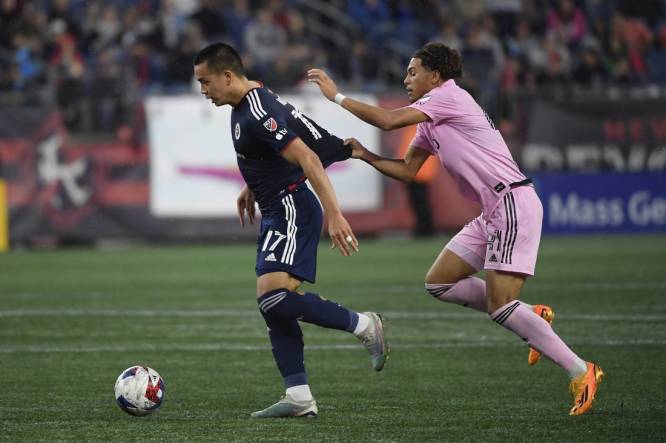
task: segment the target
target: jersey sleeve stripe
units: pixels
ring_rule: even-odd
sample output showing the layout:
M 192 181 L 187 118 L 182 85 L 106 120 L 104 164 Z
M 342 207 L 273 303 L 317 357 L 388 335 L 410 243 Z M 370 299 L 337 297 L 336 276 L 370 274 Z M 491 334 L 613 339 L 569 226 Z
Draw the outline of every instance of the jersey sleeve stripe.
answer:
M 259 112 L 262 117 L 268 114 L 266 112 L 263 108 L 260 99 L 257 89 L 253 89 L 250 93 L 254 95 L 255 101 Z
M 246 96 L 248 97 L 248 101 L 250 108 L 251 113 L 252 113 L 255 118 L 255 119 L 260 120 L 261 116 L 257 110 L 253 100 L 252 94 L 251 92 Z

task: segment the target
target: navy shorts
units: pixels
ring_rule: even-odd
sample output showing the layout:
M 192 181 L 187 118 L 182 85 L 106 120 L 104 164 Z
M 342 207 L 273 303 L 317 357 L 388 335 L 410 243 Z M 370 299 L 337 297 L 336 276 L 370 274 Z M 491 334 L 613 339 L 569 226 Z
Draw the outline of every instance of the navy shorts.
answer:
M 319 202 L 313 193 L 303 184 L 295 191 L 283 194 L 279 205 L 274 205 L 272 209 L 262 216 L 260 233 L 257 243 L 257 257 L 255 269 L 257 276 L 272 272 L 285 272 L 302 281 L 315 282 L 318 244 L 321 234 L 323 219 L 322 209 Z

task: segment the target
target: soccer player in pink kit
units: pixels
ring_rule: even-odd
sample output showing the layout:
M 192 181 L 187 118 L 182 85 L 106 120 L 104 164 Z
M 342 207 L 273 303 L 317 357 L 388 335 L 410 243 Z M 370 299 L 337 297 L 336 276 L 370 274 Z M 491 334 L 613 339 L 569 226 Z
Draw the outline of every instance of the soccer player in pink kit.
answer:
M 570 387 L 574 402 L 569 415 L 582 415 L 590 409 L 603 373 L 600 367 L 577 356 L 552 329 L 551 324 L 554 315 L 550 307 L 542 305 L 532 306 L 518 300 L 525 278 L 534 274 L 541 231 L 543 208 L 531 182 L 518 168 L 500 133 L 473 98 L 453 81 L 462 74 L 462 60 L 457 52 L 440 43 L 429 43 L 415 53 L 408 66 L 404 83 L 412 105 L 394 110 L 387 110 L 352 99 L 339 93 L 335 84 L 321 69 L 308 70 L 308 79 L 319 86 L 324 95 L 367 123 L 386 130 L 417 124 L 416 135 L 403 159 L 384 158 L 369 151 L 353 138 L 348 141 L 353 149 L 352 157 L 364 160 L 385 175 L 407 182 L 412 180 L 429 155 L 436 155 L 457 184 L 462 194 L 481 205 L 482 213 L 463 228 L 444 248 L 427 273 L 425 285 L 427 291 L 439 300 L 458 304 L 488 313 L 492 320 L 527 341 L 530 347 L 528 362 L 535 365 L 542 353 L 566 371 L 571 379 Z M 486 270 L 486 281 L 472 275 L 482 269 Z

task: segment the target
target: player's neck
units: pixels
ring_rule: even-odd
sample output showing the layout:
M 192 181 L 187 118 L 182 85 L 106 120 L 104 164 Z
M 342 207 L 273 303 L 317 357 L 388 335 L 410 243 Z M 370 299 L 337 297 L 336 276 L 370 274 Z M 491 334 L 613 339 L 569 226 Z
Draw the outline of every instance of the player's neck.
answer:
M 261 83 L 257 81 L 249 80 L 245 78 L 241 80 L 241 84 L 238 90 L 239 94 L 237 98 L 236 103 L 232 104 L 234 106 L 238 105 L 247 94 L 251 90 L 257 88 L 262 87 Z

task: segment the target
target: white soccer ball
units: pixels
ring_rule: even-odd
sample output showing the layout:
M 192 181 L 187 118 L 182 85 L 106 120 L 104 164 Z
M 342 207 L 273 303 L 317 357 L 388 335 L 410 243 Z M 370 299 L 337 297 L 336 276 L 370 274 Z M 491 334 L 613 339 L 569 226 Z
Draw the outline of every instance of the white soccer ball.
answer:
M 114 390 L 117 404 L 124 411 L 131 415 L 138 416 L 144 416 L 156 411 L 161 407 L 165 397 L 165 384 L 162 378 L 154 369 L 144 366 L 133 366 L 123 371 L 116 381 Z

